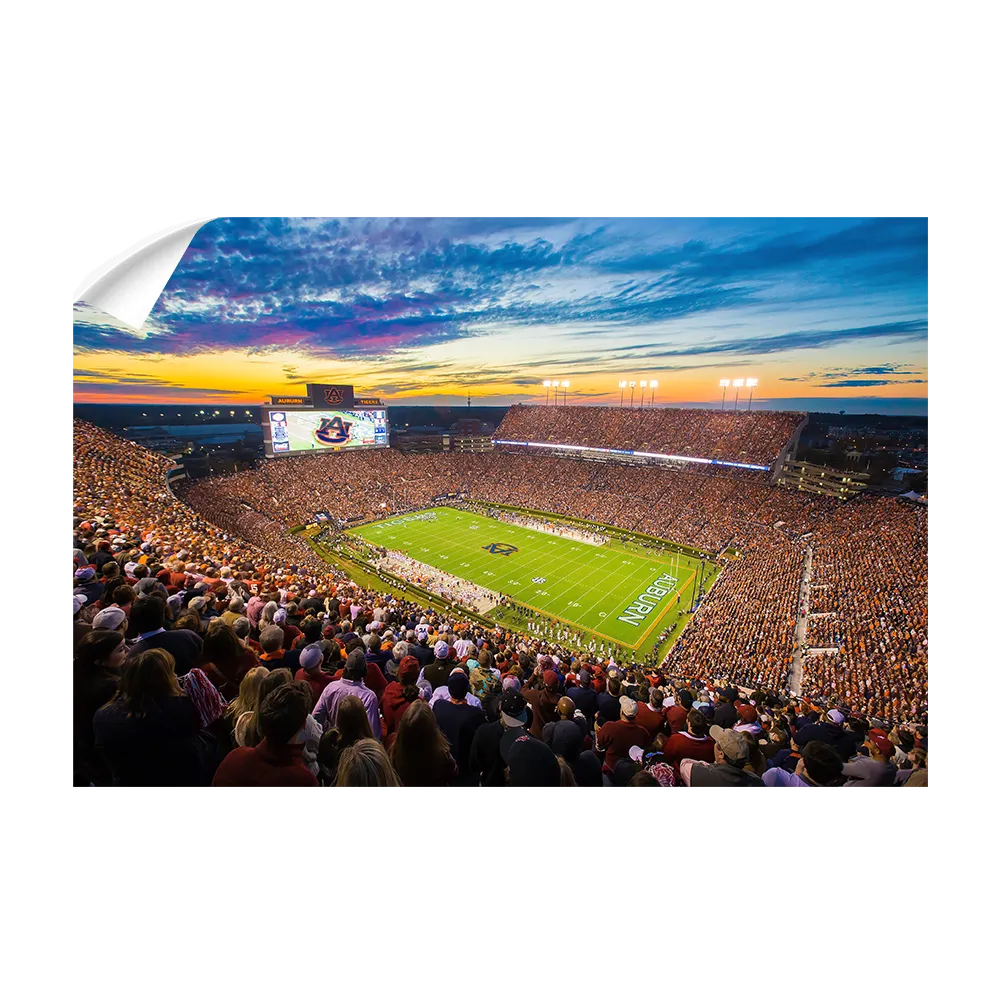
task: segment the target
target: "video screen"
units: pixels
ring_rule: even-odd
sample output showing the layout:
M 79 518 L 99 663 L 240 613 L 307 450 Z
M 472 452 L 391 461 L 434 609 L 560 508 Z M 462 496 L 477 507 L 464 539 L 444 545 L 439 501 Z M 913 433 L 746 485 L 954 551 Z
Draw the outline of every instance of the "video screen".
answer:
M 336 411 L 270 409 L 267 414 L 270 431 L 270 445 L 266 453 L 276 455 L 309 451 L 338 450 L 360 447 L 384 447 L 388 445 L 387 415 L 385 409 Z

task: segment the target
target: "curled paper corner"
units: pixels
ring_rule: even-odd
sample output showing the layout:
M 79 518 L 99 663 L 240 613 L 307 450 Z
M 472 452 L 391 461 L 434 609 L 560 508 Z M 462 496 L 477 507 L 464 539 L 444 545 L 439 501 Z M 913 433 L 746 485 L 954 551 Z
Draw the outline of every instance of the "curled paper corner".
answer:
M 98 309 L 136 330 L 141 328 L 194 236 L 209 219 L 201 219 L 143 245 L 111 268 L 77 296 L 78 300 Z

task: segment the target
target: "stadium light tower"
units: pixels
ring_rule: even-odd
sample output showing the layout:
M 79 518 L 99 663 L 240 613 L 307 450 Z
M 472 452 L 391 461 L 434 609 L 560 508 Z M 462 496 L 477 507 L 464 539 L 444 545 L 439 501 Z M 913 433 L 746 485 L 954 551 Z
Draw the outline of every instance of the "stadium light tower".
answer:
M 563 390 L 564 400 L 564 406 L 567 402 L 567 391 L 570 385 L 570 381 L 565 380 L 560 384 Z
M 548 403 L 549 390 L 552 385 L 551 380 L 544 380 L 542 384 L 546 391 L 546 406 Z
M 640 408 L 643 408 L 644 402 L 644 397 L 645 389 L 648 384 L 647 380 L 640 380 L 641 395 L 640 404 Z
M 722 400 L 722 408 L 724 411 L 726 389 L 732 382 L 728 379 L 721 379 L 719 383 L 720 387 L 723 389 Z
M 630 395 L 630 408 L 634 408 L 634 389 L 637 383 L 633 380 L 634 381 L 629 381 Z
M 658 386 L 658 380 L 650 380 L 651 396 L 651 406 L 653 406 L 655 402 L 655 391 Z
M 748 412 L 751 410 L 753 390 L 758 384 L 758 378 L 747 378 L 745 381 L 746 386 L 750 389 L 750 395 L 748 403 Z
M 744 379 L 735 379 L 732 383 L 736 390 L 736 396 L 734 404 L 734 412 L 738 405 L 739 390 L 744 384 Z
M 623 406 L 624 389 L 627 385 L 627 381 L 619 381 L 618 386 L 621 391 L 620 394 L 620 406 Z

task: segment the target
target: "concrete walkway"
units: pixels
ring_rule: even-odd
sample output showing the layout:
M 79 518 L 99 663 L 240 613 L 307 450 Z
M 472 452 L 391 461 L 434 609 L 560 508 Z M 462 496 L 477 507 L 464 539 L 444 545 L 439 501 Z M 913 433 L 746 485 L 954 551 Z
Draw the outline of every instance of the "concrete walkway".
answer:
M 806 547 L 801 578 L 795 632 L 797 647 L 793 655 L 793 660 L 789 675 L 789 687 L 792 694 L 797 697 L 801 693 L 803 648 L 807 637 L 809 612 L 809 602 L 811 583 L 812 545 Z

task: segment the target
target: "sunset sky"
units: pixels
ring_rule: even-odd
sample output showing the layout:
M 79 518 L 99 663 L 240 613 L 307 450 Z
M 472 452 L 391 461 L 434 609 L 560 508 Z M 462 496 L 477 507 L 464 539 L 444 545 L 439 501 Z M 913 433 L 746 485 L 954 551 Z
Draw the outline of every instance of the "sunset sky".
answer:
M 719 378 L 757 377 L 754 406 L 926 414 L 927 378 L 927 221 L 916 219 L 221 219 L 200 229 L 141 330 L 133 330 L 81 302 L 74 306 L 74 382 L 76 402 L 199 403 L 260 403 L 271 393 L 296 393 L 307 382 L 347 383 L 396 403 L 459 403 L 471 392 L 475 403 L 543 402 L 542 379 L 570 380 L 569 402 L 618 403 L 618 380 L 657 379 L 656 403 L 714 403 L 720 398 Z

